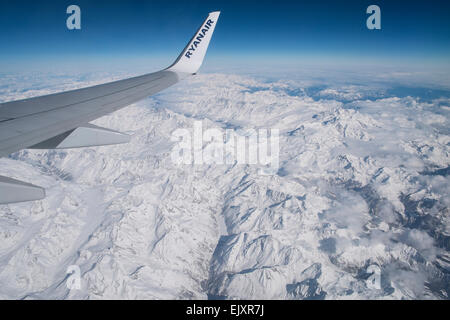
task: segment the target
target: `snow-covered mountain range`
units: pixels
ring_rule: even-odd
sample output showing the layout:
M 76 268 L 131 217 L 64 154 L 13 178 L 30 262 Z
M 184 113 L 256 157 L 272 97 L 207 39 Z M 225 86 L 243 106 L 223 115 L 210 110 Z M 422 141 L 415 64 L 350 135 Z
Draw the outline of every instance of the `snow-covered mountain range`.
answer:
M 38 298 L 77 299 L 384 299 L 450 298 L 450 182 L 449 178 L 450 156 L 450 95 L 447 90 L 423 91 L 416 95 L 410 87 L 377 86 L 342 83 L 334 85 L 233 74 L 212 73 L 198 75 L 160 94 L 95 121 L 97 125 L 132 134 L 131 142 L 125 145 L 60 151 L 22 151 L 0 160 L 0 174 L 46 187 L 48 198 L 37 202 L 0 206 L 0 299 Z M 175 143 L 170 139 L 177 128 L 190 128 L 199 120 L 209 128 L 275 128 L 280 130 L 280 168 L 275 174 L 261 175 L 258 166 L 238 164 L 174 165 L 170 155 Z M 1 76 L 0 99 L 5 101 L 100 83 L 119 77 L 96 74 L 76 78 L 56 75 Z M 77 265 L 81 272 L 81 289 L 67 288 L 67 267 Z M 370 265 L 380 269 L 380 287 L 369 286 L 367 279 L 371 277 Z

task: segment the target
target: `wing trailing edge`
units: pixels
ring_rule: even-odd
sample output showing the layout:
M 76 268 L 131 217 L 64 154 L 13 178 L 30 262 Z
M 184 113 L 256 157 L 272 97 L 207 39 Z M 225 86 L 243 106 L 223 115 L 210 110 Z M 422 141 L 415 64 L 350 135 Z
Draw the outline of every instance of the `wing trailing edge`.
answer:
M 116 131 L 96 126 L 88 123 L 87 125 L 79 127 L 30 147 L 28 149 L 65 149 L 89 147 L 122 144 L 130 142 L 130 136 Z
M 40 200 L 45 198 L 45 191 L 43 188 L 27 183 L 6 177 L 0 176 L 0 204 L 16 203 L 20 202 Z

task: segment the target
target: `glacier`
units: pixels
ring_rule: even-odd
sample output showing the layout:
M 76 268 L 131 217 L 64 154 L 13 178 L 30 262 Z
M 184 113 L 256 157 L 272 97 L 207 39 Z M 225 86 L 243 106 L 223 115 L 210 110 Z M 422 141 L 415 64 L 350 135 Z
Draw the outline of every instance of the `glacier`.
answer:
M 322 81 L 323 74 L 307 81 L 299 75 L 289 78 L 233 73 L 205 73 L 194 77 L 162 93 L 95 121 L 96 125 L 132 134 L 131 142 L 125 145 L 58 151 L 24 150 L 0 160 L 0 174 L 45 187 L 48 198 L 37 202 L 0 206 L 0 299 L 449 299 L 450 285 L 449 144 L 450 95 L 448 88 L 436 89 L 437 95 L 415 96 L 410 74 L 401 74 L 402 86 L 388 82 L 397 76 L 377 78 L 377 86 L 367 81 Z M 170 135 L 178 128 L 192 128 L 195 121 L 201 121 L 205 127 L 230 128 L 276 128 L 280 130 L 280 169 L 273 175 L 261 175 L 257 166 L 239 164 L 221 165 L 177 165 L 172 162 L 170 155 L 174 145 Z M 87 86 L 121 78 L 120 74 L 98 74 L 75 75 L 55 74 L 1 75 L 0 80 L 0 98 L 5 101 Z M 77 265 L 81 272 L 81 288 L 69 290 L 67 268 Z M 367 285 L 371 264 L 381 269 L 381 285 L 377 289 Z

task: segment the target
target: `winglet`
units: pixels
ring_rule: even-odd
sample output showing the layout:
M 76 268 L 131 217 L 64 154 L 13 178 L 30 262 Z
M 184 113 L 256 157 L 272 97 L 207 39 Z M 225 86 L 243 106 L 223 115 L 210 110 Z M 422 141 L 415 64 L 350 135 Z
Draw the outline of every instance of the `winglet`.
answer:
M 198 71 L 202 64 L 210 42 L 213 33 L 219 17 L 220 12 L 211 12 L 200 28 L 174 63 L 166 70 L 182 73 L 194 74 Z
M 45 191 L 43 188 L 27 183 L 6 177 L 0 176 L 0 204 L 18 203 L 19 202 L 40 200 L 45 198 Z

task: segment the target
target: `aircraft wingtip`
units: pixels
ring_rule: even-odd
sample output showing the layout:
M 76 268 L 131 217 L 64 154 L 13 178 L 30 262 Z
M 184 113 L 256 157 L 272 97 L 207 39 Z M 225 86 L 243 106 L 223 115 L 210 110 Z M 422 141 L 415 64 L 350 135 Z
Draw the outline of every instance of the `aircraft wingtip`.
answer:
M 202 64 L 211 39 L 221 11 L 215 11 L 210 13 L 206 19 L 177 59 L 167 70 L 178 72 L 184 74 L 193 74 L 197 72 Z

